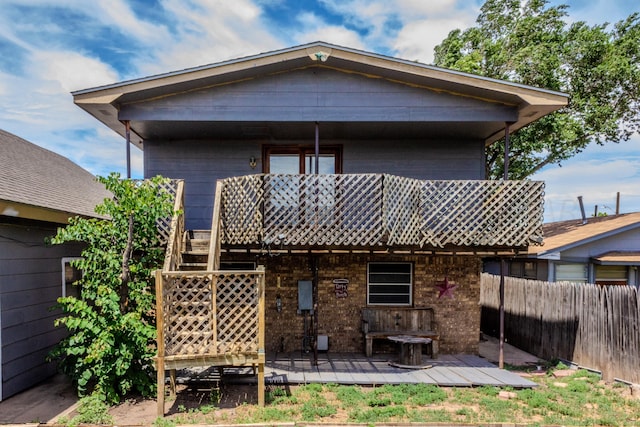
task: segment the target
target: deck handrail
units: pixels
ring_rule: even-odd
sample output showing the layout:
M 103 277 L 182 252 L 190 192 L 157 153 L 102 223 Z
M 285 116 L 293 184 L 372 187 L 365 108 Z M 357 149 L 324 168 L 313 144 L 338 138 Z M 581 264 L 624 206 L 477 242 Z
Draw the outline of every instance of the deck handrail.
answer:
M 181 263 L 182 253 L 182 239 L 184 232 L 184 180 L 176 180 L 171 182 L 174 184 L 174 199 L 173 214 L 171 219 L 167 237 L 166 238 L 167 247 L 163 267 L 163 271 L 171 271 L 176 270 Z
M 421 180 L 384 174 L 312 175 L 259 174 L 222 179 L 220 215 L 220 241 L 227 245 L 298 246 L 341 246 L 384 247 L 401 246 L 441 248 L 450 247 L 523 247 L 542 244 L 542 232 L 544 183 L 537 181 L 449 180 Z

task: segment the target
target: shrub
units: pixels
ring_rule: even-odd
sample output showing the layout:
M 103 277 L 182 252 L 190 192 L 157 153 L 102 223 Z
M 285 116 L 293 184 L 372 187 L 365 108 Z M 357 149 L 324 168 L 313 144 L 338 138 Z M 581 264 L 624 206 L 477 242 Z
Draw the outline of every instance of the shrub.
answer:
M 58 305 L 65 315 L 56 320 L 56 326 L 64 325 L 70 333 L 50 354 L 50 358 L 57 360 L 62 370 L 74 380 L 80 396 L 96 393 L 103 395 L 108 403 L 116 403 L 129 392 L 134 390 L 145 396 L 155 392 L 154 369 L 152 358 L 155 354 L 155 293 L 153 289 L 151 272 L 161 266 L 164 250 L 158 241 L 157 220 L 171 216 L 172 207 L 169 194 L 161 189 L 165 180 L 159 177 L 144 181 L 121 180 L 117 173 L 105 178 L 98 178 L 114 196 L 96 207 L 95 211 L 105 219 L 73 217 L 66 228 L 60 228 L 51 243 L 82 242 L 86 244 L 80 260 L 74 261 L 74 266 L 82 270 L 83 276 L 75 285 L 80 286 L 80 297 L 67 297 L 58 299 Z

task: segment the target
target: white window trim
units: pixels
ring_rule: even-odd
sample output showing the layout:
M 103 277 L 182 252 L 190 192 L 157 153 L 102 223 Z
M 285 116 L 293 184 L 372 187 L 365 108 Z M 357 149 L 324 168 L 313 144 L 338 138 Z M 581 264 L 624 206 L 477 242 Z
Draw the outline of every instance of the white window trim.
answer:
M 413 285 L 414 287 L 413 279 L 414 267 L 412 262 L 374 262 L 367 262 L 367 280 L 366 284 L 367 300 L 367 305 L 386 306 L 404 306 L 402 307 L 412 306 L 413 302 Z M 370 284 L 369 280 L 370 268 L 369 268 L 371 264 L 398 264 L 409 265 L 410 269 L 409 297 L 409 303 L 370 303 Z M 406 283 L 397 283 L 400 284 L 406 285 Z
M 66 264 L 72 262 L 70 261 L 80 260 L 83 258 L 81 257 L 63 257 L 61 260 L 61 282 L 62 288 L 61 295 L 63 298 L 66 297 L 66 271 L 65 266 Z

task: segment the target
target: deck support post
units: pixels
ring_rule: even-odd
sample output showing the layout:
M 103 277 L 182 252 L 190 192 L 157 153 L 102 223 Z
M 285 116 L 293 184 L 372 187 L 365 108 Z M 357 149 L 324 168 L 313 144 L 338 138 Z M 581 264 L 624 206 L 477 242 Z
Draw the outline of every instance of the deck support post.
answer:
M 504 332 L 504 291 L 505 261 L 502 256 L 500 259 L 500 272 L 499 305 L 499 368 L 504 369 L 504 339 L 505 341 Z M 510 123 L 506 121 L 505 126 L 505 139 L 504 162 L 504 171 L 503 180 L 506 181 L 508 180 L 509 165 Z
M 258 363 L 258 404 L 261 408 L 265 406 L 265 363 Z
M 164 388 L 165 379 L 164 358 L 159 355 L 156 361 L 157 379 L 157 417 L 164 417 L 165 397 L 165 386 Z
M 131 162 L 130 139 L 130 122 L 131 121 L 128 120 L 124 121 L 125 127 L 126 150 L 126 159 L 127 175 L 127 179 L 131 179 Z
M 315 174 L 319 174 L 319 124 L 316 120 L 315 125 Z

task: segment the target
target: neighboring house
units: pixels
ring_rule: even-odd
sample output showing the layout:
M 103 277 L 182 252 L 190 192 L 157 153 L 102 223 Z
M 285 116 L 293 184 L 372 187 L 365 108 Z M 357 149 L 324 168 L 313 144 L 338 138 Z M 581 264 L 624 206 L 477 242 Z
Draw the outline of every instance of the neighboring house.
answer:
M 209 267 L 254 269 L 257 264 L 266 267 L 265 351 L 301 351 L 310 340 L 331 351 L 358 352 L 364 351 L 361 310 L 366 307 L 406 308 L 433 307 L 443 353 L 478 353 L 480 316 L 479 295 L 482 257 L 494 253 L 516 254 L 541 237 L 543 188 L 541 183 L 485 181 L 485 146 L 567 104 L 566 94 L 477 76 L 324 43 L 316 43 L 75 92 L 74 103 L 124 137 L 129 125 L 131 142 L 144 151 L 144 173 L 185 180 L 185 229 L 211 230 L 221 254 L 209 254 Z M 214 196 L 221 200 L 213 224 Z M 186 234 L 185 239 L 199 235 L 195 230 Z M 176 304 L 167 303 L 165 310 L 173 310 Z M 220 180 L 220 192 L 216 195 L 216 181 Z M 194 263 L 181 268 L 194 269 Z
M 47 378 L 56 372 L 55 364 L 46 362 L 45 358 L 50 350 L 65 334 L 64 328 L 54 328 L 54 320 L 61 312 L 52 310 L 57 298 L 72 289 L 68 286 L 76 273 L 68 264 L 69 259 L 80 256 L 81 247 L 77 244 L 51 245 L 46 243 L 46 239 L 55 235 L 57 228 L 67 224 L 69 218 L 77 215 L 89 217 L 95 215 L 93 208 L 110 194 L 90 173 L 63 157 L 0 129 L 0 367 L 0 401 Z
M 530 247 L 527 254 L 508 261 L 506 275 L 553 282 L 564 281 L 580 283 L 595 283 L 601 285 L 626 285 L 638 287 L 640 285 L 638 269 L 640 265 L 640 212 L 555 222 L 543 225 L 544 245 Z M 494 274 L 499 274 L 499 266 L 494 262 L 486 262 L 485 270 Z

